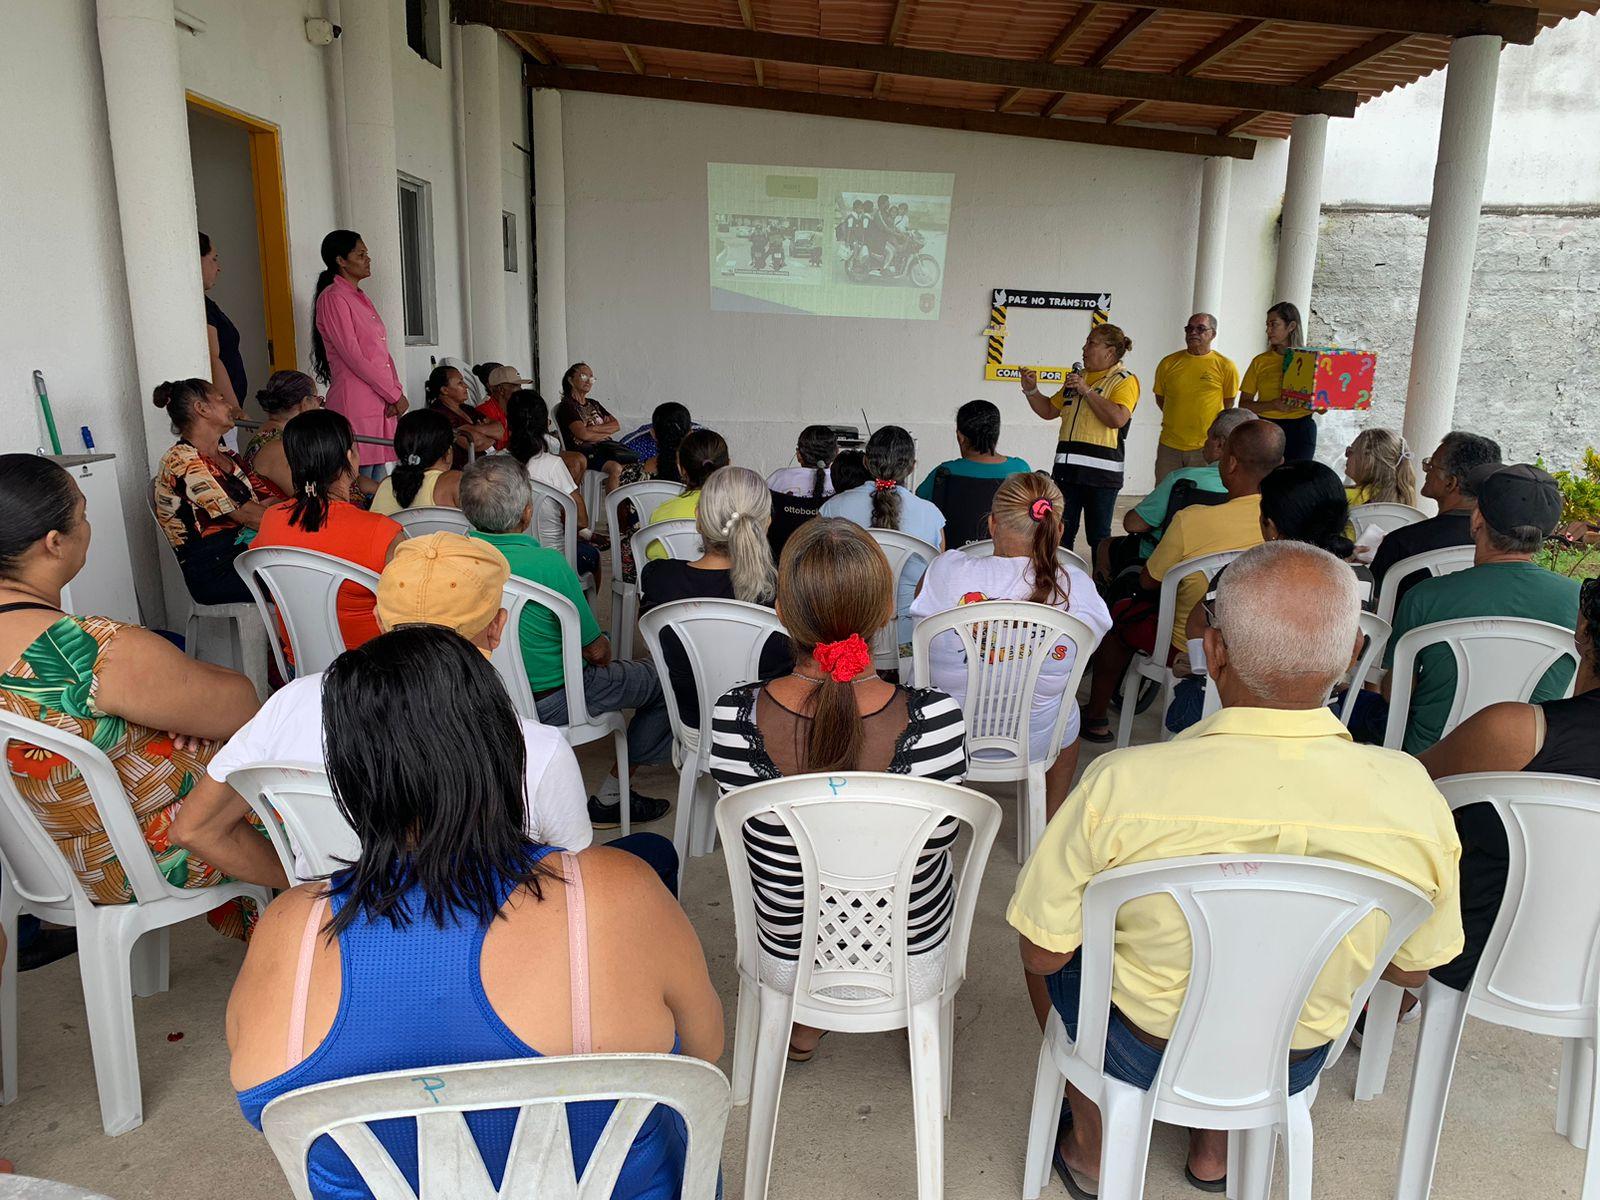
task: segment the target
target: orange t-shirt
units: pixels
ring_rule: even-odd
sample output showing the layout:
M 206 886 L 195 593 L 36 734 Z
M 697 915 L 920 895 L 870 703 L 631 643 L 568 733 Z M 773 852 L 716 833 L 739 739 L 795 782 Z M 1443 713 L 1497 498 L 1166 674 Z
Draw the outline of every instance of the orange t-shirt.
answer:
M 280 546 L 302 548 L 325 553 L 381 574 L 385 566 L 389 547 L 402 527 L 392 518 L 363 510 L 345 501 L 331 501 L 326 520 L 314 534 L 291 524 L 289 518 L 294 506 L 292 501 L 269 507 L 251 544 L 253 548 Z M 337 603 L 338 623 L 347 649 L 354 649 L 382 633 L 375 614 L 376 597 L 372 592 L 348 581 L 340 586 Z

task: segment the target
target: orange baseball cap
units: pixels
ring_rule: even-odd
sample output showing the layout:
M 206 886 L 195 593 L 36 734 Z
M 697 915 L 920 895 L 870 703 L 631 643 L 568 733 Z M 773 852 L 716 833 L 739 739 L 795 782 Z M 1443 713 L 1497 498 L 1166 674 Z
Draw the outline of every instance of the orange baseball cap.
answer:
M 431 624 L 452 628 L 466 638 L 474 637 L 490 624 L 502 607 L 503 590 L 511 572 L 507 561 L 498 549 L 486 542 L 455 533 L 443 532 L 402 541 L 381 574 L 376 595 L 376 614 L 385 631 L 409 624 Z

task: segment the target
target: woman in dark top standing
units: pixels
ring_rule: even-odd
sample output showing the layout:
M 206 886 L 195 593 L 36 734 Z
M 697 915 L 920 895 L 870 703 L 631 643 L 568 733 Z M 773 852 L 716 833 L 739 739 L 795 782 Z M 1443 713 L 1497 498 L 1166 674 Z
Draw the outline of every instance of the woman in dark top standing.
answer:
M 1434 779 L 1477 772 L 1520 772 L 1570 775 L 1600 780 L 1600 618 L 1600 578 L 1585 579 L 1580 591 L 1576 639 L 1579 660 L 1572 697 L 1538 704 L 1511 702 L 1490 705 L 1471 717 L 1418 757 Z M 1433 978 L 1459 991 L 1469 987 L 1501 904 L 1507 880 L 1509 850 L 1504 829 L 1492 805 L 1474 804 L 1454 812 L 1462 847 L 1460 864 L 1461 912 L 1466 944 L 1460 957 L 1432 972 Z
M 705 483 L 695 517 L 703 548 L 701 556 L 693 560 L 650 560 L 641 571 L 640 613 L 663 604 L 686 599 L 728 599 L 772 607 L 776 584 L 776 571 L 767 538 L 771 494 L 761 476 L 748 469 L 729 465 L 714 472 Z M 690 664 L 677 636 L 670 629 L 663 631 L 661 652 L 682 721 L 691 728 L 699 728 L 698 693 Z M 764 679 L 789 673 L 794 665 L 787 638 L 772 638 L 762 653 L 759 674 Z
M 226 400 L 241 408 L 244 399 L 248 394 L 248 379 L 239 349 L 240 337 L 238 330 L 209 294 L 220 275 L 220 260 L 216 249 L 208 235 L 201 231 L 199 240 L 206 319 L 212 382 Z

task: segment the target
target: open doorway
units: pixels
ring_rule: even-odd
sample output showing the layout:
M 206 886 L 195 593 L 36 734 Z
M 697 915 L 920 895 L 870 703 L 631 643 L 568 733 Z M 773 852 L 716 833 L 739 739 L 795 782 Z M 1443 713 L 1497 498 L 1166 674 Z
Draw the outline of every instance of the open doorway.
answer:
M 247 383 L 247 394 L 238 397 L 253 418 L 261 415 L 251 398 L 274 370 L 297 367 L 279 133 L 277 127 L 192 93 L 187 96 L 191 154 L 199 229 L 209 237 L 223 268 L 208 295 L 239 331 L 239 350 Z

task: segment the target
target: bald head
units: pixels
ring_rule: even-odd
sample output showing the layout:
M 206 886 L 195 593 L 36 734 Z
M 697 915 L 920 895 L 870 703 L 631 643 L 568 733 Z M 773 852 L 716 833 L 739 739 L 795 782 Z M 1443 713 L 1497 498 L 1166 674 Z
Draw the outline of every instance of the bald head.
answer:
M 1306 543 L 1275 540 L 1256 547 L 1232 561 L 1220 578 L 1216 602 L 1216 629 L 1207 636 L 1208 664 L 1212 659 L 1211 638 L 1220 638 L 1222 652 L 1218 683 L 1225 703 L 1291 708 L 1320 706 L 1350 665 L 1359 633 L 1359 593 L 1354 571 L 1330 554 Z M 1280 614 L 1305 614 L 1305 620 L 1286 619 Z
M 1261 480 L 1284 461 L 1285 436 L 1277 422 L 1258 420 L 1245 422 L 1228 435 L 1220 465 L 1221 478 L 1231 497 L 1253 494 L 1259 491 Z

